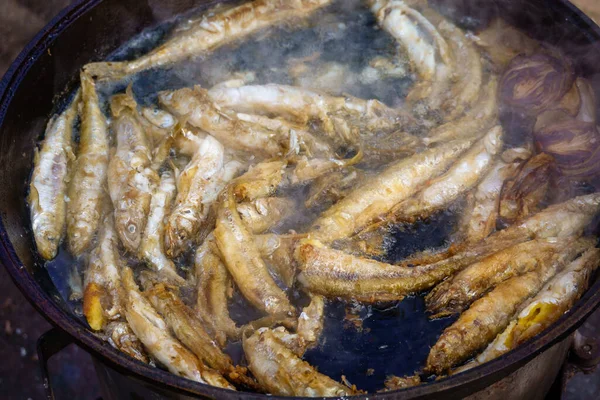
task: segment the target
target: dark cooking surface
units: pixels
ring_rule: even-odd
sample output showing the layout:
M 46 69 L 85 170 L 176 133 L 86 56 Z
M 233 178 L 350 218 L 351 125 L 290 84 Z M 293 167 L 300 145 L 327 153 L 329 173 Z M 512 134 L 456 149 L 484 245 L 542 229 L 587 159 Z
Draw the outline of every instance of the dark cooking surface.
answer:
M 38 371 L 37 359 L 34 355 L 35 341 L 49 326 L 23 298 L 2 268 L 0 272 L 0 352 L 3 356 L 3 361 L 0 365 L 0 388 L 4 398 L 42 398 L 42 386 Z M 13 57 L 26 40 L 57 10 L 69 2 L 66 0 L 0 0 L 0 23 L 10 20 L 10 24 L 6 23 L 1 24 L 0 33 L 4 40 L 0 47 L 0 75 L 7 62 L 7 58 Z M 50 367 L 54 377 L 53 382 L 59 398 L 93 399 L 98 397 L 98 391 L 91 362 L 88 355 L 73 346 L 51 363 Z M 374 317 L 366 319 L 363 329 L 384 329 L 386 325 L 377 319 L 381 316 L 400 316 L 403 328 L 417 330 L 424 321 L 403 318 L 406 314 L 411 314 L 415 308 L 422 307 L 421 298 L 413 298 L 403 302 L 398 306 L 384 310 L 377 310 Z M 569 399 L 592 399 L 600 386 L 600 373 L 588 376 L 577 376 L 567 390 Z M 368 354 L 379 351 L 399 354 L 398 361 L 402 362 L 403 354 L 412 353 L 411 345 L 423 348 L 425 358 L 427 348 L 425 343 L 397 343 L 392 347 L 387 343 L 371 342 L 363 350 Z M 327 343 L 325 353 L 340 354 L 345 342 Z M 366 375 L 372 367 L 377 376 L 377 357 L 373 357 L 373 364 L 363 365 Z M 340 370 L 336 363 L 344 365 L 344 358 L 334 358 L 331 364 L 331 369 Z M 344 313 L 342 308 L 331 307 L 328 313 L 332 314 Z M 338 325 L 332 324 L 327 325 L 330 330 L 342 329 L 338 321 Z M 353 334 L 344 334 L 344 340 L 350 343 L 353 339 Z M 448 325 L 449 321 L 440 321 L 440 324 Z M 340 317 L 336 315 L 335 320 L 340 321 Z M 360 387 L 360 382 L 352 381 Z M 373 311 L 366 309 L 363 313 Z M 313 355 L 308 354 L 309 361 Z M 373 335 L 374 339 L 380 335 Z

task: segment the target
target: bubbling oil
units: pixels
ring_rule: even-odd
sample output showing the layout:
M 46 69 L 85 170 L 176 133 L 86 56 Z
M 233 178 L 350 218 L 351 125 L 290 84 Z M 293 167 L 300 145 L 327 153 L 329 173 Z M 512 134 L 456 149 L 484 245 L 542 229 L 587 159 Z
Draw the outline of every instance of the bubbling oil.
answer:
M 220 48 L 208 55 L 183 62 L 168 68 L 144 71 L 122 82 L 98 84 L 97 88 L 102 106 L 107 116 L 110 97 L 123 91 L 130 83 L 138 103 L 147 106 L 157 106 L 157 92 L 171 90 L 197 85 L 208 88 L 225 80 L 244 75 L 256 84 L 277 83 L 324 90 L 336 95 L 350 95 L 367 99 L 377 99 L 391 106 L 401 106 L 414 80 L 405 56 L 400 52 L 395 41 L 378 27 L 373 15 L 362 0 L 340 0 L 317 12 L 305 21 L 271 28 Z M 318 346 L 306 353 L 305 359 L 320 371 L 337 380 L 343 376 L 362 390 L 372 392 L 382 389 L 385 377 L 389 375 L 411 375 L 423 366 L 429 349 L 453 319 L 430 320 L 425 312 L 423 296 L 408 296 L 403 302 L 367 305 L 349 303 L 339 300 L 329 300 L 327 304 L 324 331 Z M 428 220 L 409 226 L 397 226 L 390 229 L 387 253 L 382 261 L 394 262 L 416 251 L 443 246 L 454 229 L 457 212 L 455 207 Z M 46 264 L 47 270 L 69 309 L 85 324 L 79 296 L 72 296 L 78 290 L 73 274 L 84 270 L 87 256 L 74 260 L 63 245 L 56 259 Z M 181 18 L 143 32 L 112 54 L 110 60 L 133 59 L 161 43 L 172 29 L 181 22 Z M 273 233 L 303 232 L 318 215 L 318 211 L 302 207 L 310 188 L 300 187 L 280 193 L 295 200 L 297 212 L 273 229 Z M 231 316 L 239 325 L 262 316 L 236 291 L 230 305 Z M 192 272 L 194 248 L 190 249 L 175 261 L 182 276 Z M 235 361 L 243 362 L 241 343 L 229 343 L 226 350 Z M 300 288 L 294 287 L 288 294 L 298 306 L 306 300 Z M 144 268 L 135 257 L 123 254 L 128 264 L 139 270 Z M 359 166 L 368 177 L 378 172 L 369 164 Z M 189 159 L 174 155 L 173 163 L 183 167 Z M 348 315 L 352 315 L 353 323 L 349 323 Z

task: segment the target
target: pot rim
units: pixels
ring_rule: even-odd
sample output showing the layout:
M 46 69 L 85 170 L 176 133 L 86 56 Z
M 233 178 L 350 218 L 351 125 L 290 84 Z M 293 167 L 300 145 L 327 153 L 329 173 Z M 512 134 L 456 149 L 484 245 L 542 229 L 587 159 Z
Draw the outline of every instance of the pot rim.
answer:
M 73 316 L 64 311 L 40 286 L 19 259 L 6 232 L 3 217 L 0 221 L 0 260 L 19 289 L 33 306 L 52 324 L 70 335 L 76 343 L 113 368 L 124 374 L 154 384 L 158 383 L 183 394 L 194 394 L 220 398 L 261 399 L 306 399 L 302 397 L 284 397 L 245 392 L 236 392 L 192 381 L 140 362 L 118 351 L 95 335 Z M 550 347 L 566 338 L 600 305 L 600 277 L 572 308 L 547 330 L 526 343 L 496 359 L 461 373 L 435 381 L 400 390 L 352 397 L 358 399 L 366 399 L 374 397 L 381 399 L 424 399 L 442 395 L 449 399 L 460 398 L 478 391 L 510 374 Z M 25 47 L 11 65 L 0 82 L 0 128 L 3 124 L 9 104 L 29 69 L 48 48 L 73 22 L 102 2 L 104 0 L 77 0 L 54 17 Z M 577 23 L 581 30 L 600 38 L 600 28 L 580 10 L 567 0 L 556 0 L 568 9 L 573 17 L 571 23 Z

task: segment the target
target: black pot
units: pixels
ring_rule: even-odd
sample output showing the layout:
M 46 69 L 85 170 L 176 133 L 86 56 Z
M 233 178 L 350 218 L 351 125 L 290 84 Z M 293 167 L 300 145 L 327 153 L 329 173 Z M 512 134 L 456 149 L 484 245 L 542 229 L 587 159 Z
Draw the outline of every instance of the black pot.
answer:
M 50 354 L 72 340 L 89 351 L 97 361 L 100 379 L 118 394 L 104 393 L 106 398 L 135 398 L 160 395 L 177 398 L 198 397 L 226 399 L 275 398 L 257 394 L 232 392 L 193 382 L 128 358 L 94 335 L 68 309 L 46 271 L 35 255 L 25 197 L 36 142 L 40 136 L 59 96 L 77 85 L 78 70 L 87 62 L 102 59 L 141 30 L 159 23 L 193 7 L 208 7 L 219 1 L 185 0 L 81 0 L 68 8 L 50 22 L 20 54 L 0 83 L 0 259 L 17 285 L 29 300 L 59 331 L 54 331 L 40 342 L 41 354 Z M 484 397 L 523 398 L 540 398 L 546 393 L 566 356 L 570 342 L 570 335 L 600 303 L 600 281 L 596 280 L 590 289 L 574 307 L 547 331 L 515 350 L 495 360 L 461 374 L 405 390 L 358 397 L 363 398 L 400 399 Z M 594 81 L 593 76 L 600 73 L 600 29 L 570 3 L 558 0 L 497 0 L 493 2 L 473 0 L 438 1 L 450 6 L 448 10 L 456 20 L 467 24 L 488 19 L 499 14 L 535 37 L 556 45 L 575 60 L 578 73 Z M 596 88 L 600 93 L 600 81 Z

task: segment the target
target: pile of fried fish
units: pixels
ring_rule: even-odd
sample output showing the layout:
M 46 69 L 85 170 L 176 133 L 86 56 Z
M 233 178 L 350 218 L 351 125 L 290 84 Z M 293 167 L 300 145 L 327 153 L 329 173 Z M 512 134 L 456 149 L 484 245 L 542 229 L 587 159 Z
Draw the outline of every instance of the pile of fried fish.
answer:
M 208 89 L 198 86 L 158 93 L 159 107 L 140 107 L 131 88 L 110 98 L 110 117 L 102 112 L 96 85 L 198 56 L 274 25 L 299 20 L 330 4 L 330 0 L 256 0 L 186 21 L 163 45 L 132 61 L 90 63 L 81 70 L 81 86 L 66 110 L 50 120 L 35 161 L 28 200 L 37 251 L 46 261 L 54 258 L 64 238 L 69 253 L 85 260 L 83 310 L 90 327 L 114 347 L 143 362 L 157 364 L 178 375 L 218 387 L 294 396 L 344 396 L 361 393 L 354 387 L 325 376 L 301 358 L 307 349 L 319 344 L 326 298 L 367 302 L 398 301 L 408 295 L 427 291 L 426 304 L 433 317 L 461 314 L 431 349 L 423 373 L 443 375 L 472 367 L 507 352 L 537 334 L 565 313 L 583 292 L 600 260 L 595 238 L 583 233 L 600 208 L 600 194 L 586 194 L 543 207 L 528 206 L 514 223 L 496 230 L 502 188 L 534 154 L 531 146 L 509 147 L 498 119 L 497 88 L 501 71 L 518 52 L 535 52 L 540 45 L 498 20 L 480 35 L 467 34 L 423 1 L 371 0 L 367 2 L 381 28 L 395 39 L 417 79 L 402 107 L 392 108 L 377 100 L 333 95 L 311 87 L 252 83 L 242 74 Z M 459 200 L 466 200 L 458 228 L 448 248 L 419 252 L 394 265 L 374 260 L 386 251 L 383 238 L 394 224 L 414 222 L 444 210 Z M 228 304 L 234 289 L 264 316 L 239 327 L 230 316 Z M 242 340 L 246 366 L 236 365 L 223 350 L 227 342 Z M 281 235 L 272 230 L 298 212 L 316 216 Z M 307 295 L 304 305 L 293 304 L 286 291 L 295 285 Z M 389 378 L 388 389 L 418 383 L 418 378 Z M 309 188 L 302 202 L 285 195 L 299 187 Z M 179 261 L 192 252 L 193 265 L 183 270 Z M 375 172 L 361 169 L 361 165 L 376 165 Z M 497 37 L 514 39 L 495 43 Z

